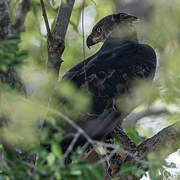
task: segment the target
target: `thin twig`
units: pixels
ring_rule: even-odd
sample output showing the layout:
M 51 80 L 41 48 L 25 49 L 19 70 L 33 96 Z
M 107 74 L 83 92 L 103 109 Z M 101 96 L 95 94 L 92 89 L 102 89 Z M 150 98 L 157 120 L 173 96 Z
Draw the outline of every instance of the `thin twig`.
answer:
M 44 2 L 43 0 L 40 0 L 42 10 L 42 14 L 44 19 L 47 32 L 47 36 L 50 37 L 51 35 L 51 33 L 48 20 L 46 11 L 45 7 Z
M 49 112 L 51 112 L 61 117 L 62 118 L 69 124 L 73 127 L 86 138 L 89 143 L 93 145 L 94 143 L 94 142 L 88 134 L 79 126 L 69 118 L 61 113 L 49 108 Z
M 74 146 L 81 134 L 82 133 L 78 132 L 74 135 L 74 137 L 66 151 L 63 155 L 60 161 L 60 165 L 63 165 L 64 163 L 64 161 L 69 155 L 72 151 L 74 147 Z

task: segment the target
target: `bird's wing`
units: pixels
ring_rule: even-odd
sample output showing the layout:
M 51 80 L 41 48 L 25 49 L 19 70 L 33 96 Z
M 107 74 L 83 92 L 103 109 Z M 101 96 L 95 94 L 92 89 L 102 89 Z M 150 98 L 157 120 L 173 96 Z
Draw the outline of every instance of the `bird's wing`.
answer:
M 62 78 L 64 80 L 72 80 L 72 82 L 74 78 L 77 78 L 75 77 L 80 75 L 79 74 L 87 64 L 89 62 L 94 60 L 97 56 L 97 54 L 100 52 L 98 52 L 96 53 L 90 57 L 81 62 L 73 67 L 67 72 L 66 73 Z M 78 82 L 74 82 L 77 84 L 78 86 Z
M 132 81 L 138 78 L 152 78 L 154 75 L 156 67 L 156 56 L 154 50 L 150 46 L 142 44 L 132 43 L 127 44 L 111 49 L 98 54 L 89 61 L 76 66 L 75 71 L 70 70 L 71 76 L 64 75 L 65 79 L 69 79 L 73 81 L 79 87 L 88 87 L 91 92 L 93 92 L 93 95 L 99 97 L 114 97 L 118 93 L 123 93 L 128 91 L 129 86 Z

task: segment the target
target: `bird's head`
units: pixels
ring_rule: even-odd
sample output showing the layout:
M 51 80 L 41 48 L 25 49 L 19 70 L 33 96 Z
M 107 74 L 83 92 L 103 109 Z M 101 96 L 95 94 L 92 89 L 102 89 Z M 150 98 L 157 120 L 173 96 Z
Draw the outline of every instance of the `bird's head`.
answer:
M 138 21 L 138 18 L 136 16 L 130 15 L 126 13 L 119 13 L 117 14 L 113 14 L 105 17 L 98 22 L 93 28 L 91 33 L 88 37 L 86 43 L 88 47 L 88 48 L 93 45 L 100 42 L 104 42 L 115 28 L 122 25 L 122 26 L 126 24 L 129 25 L 131 25 L 134 21 Z

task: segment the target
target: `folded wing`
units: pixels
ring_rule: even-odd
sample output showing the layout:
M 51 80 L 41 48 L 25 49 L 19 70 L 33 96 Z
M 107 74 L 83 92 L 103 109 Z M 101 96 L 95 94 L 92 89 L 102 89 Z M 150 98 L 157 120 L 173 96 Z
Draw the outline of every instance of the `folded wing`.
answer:
M 130 42 L 129 43 L 125 43 L 121 45 L 109 50 L 103 51 L 84 61 L 80 63 L 67 72 L 63 78 L 63 79 L 67 79 L 72 81 L 80 88 L 85 88 L 92 93 L 93 97 L 93 103 L 94 109 L 97 113 L 101 113 L 106 106 L 112 105 L 112 99 L 117 95 L 121 94 L 128 93 L 131 86 L 132 81 L 139 79 L 152 79 L 154 76 L 156 68 L 156 55 L 154 51 L 151 47 L 147 45 Z

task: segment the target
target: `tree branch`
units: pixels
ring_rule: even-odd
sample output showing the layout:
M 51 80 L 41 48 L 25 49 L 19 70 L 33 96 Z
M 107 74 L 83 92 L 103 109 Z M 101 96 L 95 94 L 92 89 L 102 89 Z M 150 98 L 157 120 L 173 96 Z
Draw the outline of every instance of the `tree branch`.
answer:
M 63 0 L 61 3 L 55 24 L 54 28 L 52 32 L 54 37 L 59 38 L 57 39 L 61 39 L 61 41 L 64 41 L 68 26 L 71 15 L 73 8 L 75 0 L 67 0 L 64 2 Z
M 129 124 L 130 125 L 134 125 L 141 119 L 145 117 L 152 116 L 167 115 L 171 114 L 171 113 L 168 109 L 160 108 L 162 109 L 149 108 L 145 110 L 145 111 L 137 113 L 132 113 L 128 116 L 126 118 L 123 122 L 122 126 L 124 127 Z
M 176 151 L 180 146 L 180 122 L 178 122 L 173 125 L 169 126 L 170 127 L 165 128 L 154 136 L 148 139 L 144 142 L 138 146 L 137 151 L 138 149 L 138 153 L 141 158 L 146 158 L 148 154 L 148 153 L 152 152 L 157 154 L 161 153 L 162 155 L 162 151 L 166 151 L 165 152 L 164 156 L 166 156 Z
M 42 10 L 42 14 L 44 19 L 47 32 L 47 36 L 50 37 L 51 35 L 49 24 L 46 11 L 45 7 L 44 2 L 43 0 L 40 0 Z
M 48 33 L 47 40 L 48 58 L 46 66 L 48 71 L 53 71 L 57 76 L 58 77 L 61 64 L 64 61 L 61 59 L 65 46 L 64 41 L 70 19 L 74 4 L 75 0 L 67 0 L 64 2 L 65 1 L 61 1 L 61 3 L 56 20 L 54 28 L 52 31 L 51 35 L 50 33 L 49 26 L 46 24 L 48 24 L 47 17 L 44 16 L 46 27 Z M 43 6 L 44 3 L 41 3 L 41 6 L 43 11 L 43 15 L 45 15 L 46 14 L 45 9 Z M 40 1 L 43 2 L 43 0 Z
M 30 9 L 31 1 L 33 0 L 21 0 L 20 4 L 19 2 L 18 8 L 16 12 L 16 17 L 13 25 L 12 26 L 13 29 L 12 30 L 14 35 L 18 35 L 25 30 L 24 25 L 26 17 L 27 14 Z
M 74 136 L 74 137 L 66 151 L 61 158 L 60 163 L 62 165 L 63 165 L 65 160 L 68 159 L 69 154 L 71 154 L 71 152 L 72 152 L 75 145 L 78 140 L 79 136 L 80 138 L 81 133 L 79 132 L 77 132 Z
M 164 158 L 168 156 L 170 154 L 176 151 L 180 148 L 180 122 L 178 122 L 173 125 L 169 126 L 170 127 L 165 128 L 158 133 L 152 137 L 148 139 L 139 145 L 136 149 L 135 153 L 132 155 L 131 153 L 129 154 L 128 155 L 124 162 L 129 162 L 135 166 L 139 168 L 143 168 L 143 165 L 146 160 L 148 165 L 147 157 L 149 153 L 153 153 L 158 156 L 161 155 L 161 156 L 159 157 Z M 140 177 L 138 178 L 131 174 L 118 174 L 118 179 L 123 180 L 123 179 L 132 180 L 137 180 L 141 179 Z M 147 171 L 148 169 L 149 168 L 144 169 Z
M 131 152 L 135 152 L 137 147 L 135 143 L 128 137 L 121 127 L 122 126 L 117 126 L 111 134 L 111 136 L 115 138 L 123 147 L 123 149 L 127 151 L 133 153 Z
M 160 153 L 162 159 L 162 152 L 164 156 L 164 159 L 168 155 L 176 151 L 180 146 L 180 123 L 177 123 L 173 125 L 166 128 L 165 128 L 154 136 L 148 139 L 138 146 L 135 145 L 127 136 L 123 131 L 121 127 L 116 126 L 115 131 L 114 131 L 110 134 L 117 139 L 123 146 L 123 150 L 121 151 L 120 156 L 124 156 L 117 160 L 121 162 L 122 163 L 117 163 L 118 166 L 119 165 L 128 162 L 139 168 L 143 168 L 143 164 L 149 165 L 149 162 L 147 161 L 147 157 L 149 153 L 153 153 L 158 155 L 158 157 Z M 91 162 L 96 162 L 101 158 L 98 154 L 93 151 L 85 157 L 85 159 L 90 161 Z M 119 174 L 117 175 L 119 179 L 135 180 L 139 180 L 140 179 L 129 173 L 127 174 Z M 101 132 L 106 132 L 106 130 L 108 130 L 107 126 L 103 126 L 103 120 L 108 119 L 103 117 L 103 119 L 98 119 L 101 120 L 101 124 L 104 131 L 101 130 Z M 92 131 L 91 125 L 90 127 L 88 123 L 85 123 L 84 127 L 89 128 L 88 130 L 85 130 L 85 132 Z M 160 112 L 166 113 L 166 111 L 162 110 L 163 111 L 157 110 L 158 111 L 153 110 L 153 115 L 159 115 L 159 111 Z M 119 169 L 119 167 L 114 166 L 117 164 L 112 164 L 115 171 Z M 97 119 L 96 118 L 96 123 L 94 119 L 94 125 L 96 125 L 96 127 L 99 127 Z M 99 130 L 100 129 L 93 128 L 95 132 L 95 130 L 97 130 L 96 135 Z M 108 122 L 113 122 L 115 118 L 110 118 L 112 120 Z M 123 122 L 123 117 L 122 120 L 117 122 L 121 122 Z M 116 123 L 110 128 L 114 127 Z M 90 132 L 89 136 L 92 137 Z M 114 144 L 113 146 L 112 144 L 112 149 L 114 145 L 114 149 L 115 148 Z M 104 114 L 105 117 L 108 114 Z M 96 139 L 96 136 L 94 136 L 94 139 Z M 106 147 L 106 144 L 102 145 Z M 145 170 L 148 171 L 147 167 Z M 110 158 L 110 162 L 111 164 L 111 160 Z
M 67 117 L 62 114 L 59 112 L 52 110 L 49 111 L 52 112 L 64 119 L 68 124 L 66 128 L 67 130 L 67 134 L 69 133 L 73 134 L 72 133 L 80 132 L 81 135 L 75 145 L 73 150 L 78 146 L 82 146 L 87 142 L 88 142 L 92 145 L 97 142 L 93 141 L 96 140 L 100 140 L 108 133 L 112 130 L 115 124 L 121 122 L 123 119 L 123 117 L 119 117 L 117 112 L 115 112 L 111 109 L 107 110 L 105 110 L 100 116 L 94 119 L 87 121 L 80 125 L 75 123 Z M 73 135 L 67 135 L 63 140 L 61 143 L 62 149 L 63 147 L 63 152 L 65 152 L 69 146 L 73 138 Z M 73 129 L 70 127 L 71 125 L 73 128 Z

